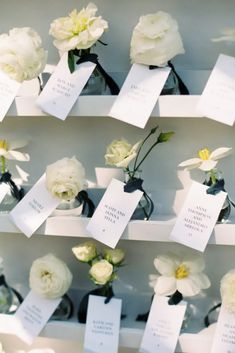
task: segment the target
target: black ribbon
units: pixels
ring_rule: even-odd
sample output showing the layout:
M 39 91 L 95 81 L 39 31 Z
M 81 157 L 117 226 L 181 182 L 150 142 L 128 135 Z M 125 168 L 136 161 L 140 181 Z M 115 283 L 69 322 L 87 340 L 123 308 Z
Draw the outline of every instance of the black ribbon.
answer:
M 11 290 L 15 295 L 20 305 L 23 301 L 23 298 L 19 292 L 13 288 L 8 285 L 5 279 L 5 277 L 2 273 L 2 275 L 0 275 L 0 286 L 3 286 Z
M 9 185 L 10 187 L 12 196 L 16 198 L 19 201 L 23 198 L 24 194 L 24 189 L 22 188 L 18 188 L 11 178 L 11 174 L 8 172 L 4 172 L 6 173 L 1 174 L 0 181 L 0 183 L 5 183 Z
M 93 214 L 95 209 L 95 206 L 93 202 L 89 197 L 87 192 L 85 190 L 81 190 L 83 191 L 80 191 L 76 197 L 76 198 L 79 202 L 83 204 L 82 212 L 83 216 L 87 211 L 87 217 L 92 217 Z
M 209 186 L 209 187 L 206 191 L 207 194 L 215 195 L 222 191 L 226 192 L 225 188 L 224 187 L 225 183 L 224 179 L 222 179 L 216 180 L 216 182 L 212 184 L 212 180 L 210 179 L 207 183 L 206 181 L 202 184 Z M 235 207 L 235 203 L 227 196 L 227 198 L 230 204 L 234 207 Z
M 178 80 L 179 90 L 181 95 L 188 95 L 190 94 L 189 91 L 187 87 L 184 83 L 181 78 L 176 71 L 172 63 L 169 60 L 168 65 L 170 67 L 177 78 Z M 150 65 L 149 68 L 151 70 L 156 69 L 161 67 L 158 66 Z
M 172 296 L 171 295 L 168 301 L 168 304 L 171 305 L 176 305 L 182 301 L 183 299 L 183 297 L 181 293 L 177 290 L 176 291 Z
M 209 317 L 212 312 L 221 307 L 222 303 L 218 303 L 218 304 L 212 307 L 208 312 L 204 319 L 204 323 L 207 328 L 211 323 Z
M 85 62 L 89 62 L 88 61 L 96 64 L 96 67 L 103 77 L 104 77 L 105 81 L 109 88 L 112 95 L 118 95 L 120 90 L 118 86 L 111 76 L 107 74 L 105 70 L 103 68 L 98 61 L 98 55 L 93 53 L 86 53 L 79 57 L 79 58 L 76 63 L 78 65 Z

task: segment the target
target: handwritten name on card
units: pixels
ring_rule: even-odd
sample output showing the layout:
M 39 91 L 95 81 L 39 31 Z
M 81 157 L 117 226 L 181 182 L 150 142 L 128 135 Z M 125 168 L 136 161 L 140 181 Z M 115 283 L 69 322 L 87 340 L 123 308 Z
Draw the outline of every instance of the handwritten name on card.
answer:
M 119 331 L 120 327 L 121 306 L 122 304 L 121 300 L 113 297 L 109 303 L 105 304 L 105 298 L 97 296 L 90 295 L 89 300 L 85 334 L 84 345 L 84 353 L 113 353 L 118 352 Z
M 198 103 L 197 110 L 202 114 L 207 117 L 228 125 L 233 125 L 235 120 L 235 58 L 221 54 L 220 55 L 212 72 L 207 83 Z
M 120 92 L 109 113 L 109 116 L 133 125 L 144 128 L 148 120 L 166 81 L 171 69 L 167 67 L 150 70 L 148 66 L 137 64 L 133 64 L 131 69 L 122 87 Z
M 154 298 L 144 333 L 143 338 L 141 343 L 140 352 L 145 353 L 174 353 L 177 342 L 182 324 L 186 309 L 187 303 L 185 302 L 181 302 L 176 305 L 169 305 L 168 302 L 169 298 L 154 295 Z
M 3 120 L 16 96 L 22 84 L 14 80 L 9 77 L 4 73 L 0 71 L 0 122 Z
M 216 195 L 207 194 L 206 191 L 209 188 L 201 183 L 193 182 L 179 215 L 178 216 L 174 227 L 171 233 L 170 238 L 177 242 L 185 245 L 202 252 L 204 251 L 208 242 L 217 220 L 227 195 L 226 193 L 221 191 Z
M 89 78 L 95 68 L 96 64 L 90 62 L 86 62 L 78 65 L 76 65 L 76 70 L 71 74 L 68 67 L 67 58 L 67 52 L 62 57 L 54 72 L 48 81 L 45 87 L 40 95 L 37 100 L 36 103 L 43 111 L 60 119 L 63 120 L 67 117 L 71 109 Z
M 88 224 L 87 229 L 92 235 L 96 239 L 110 247 L 114 248 L 119 240 L 127 225 L 143 194 L 139 189 L 131 193 L 124 192 L 124 183 L 113 178 L 95 211 L 95 212 Z

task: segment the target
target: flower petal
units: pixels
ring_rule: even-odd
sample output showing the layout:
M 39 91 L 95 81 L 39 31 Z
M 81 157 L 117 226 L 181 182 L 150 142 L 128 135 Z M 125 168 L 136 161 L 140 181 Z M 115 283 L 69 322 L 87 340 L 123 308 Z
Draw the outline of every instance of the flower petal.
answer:
M 200 286 L 201 289 L 206 289 L 210 287 L 211 283 L 207 275 L 203 273 L 199 273 L 201 274 L 197 274 L 190 276 L 191 280 L 199 286 Z
M 218 162 L 216 161 L 210 160 L 207 160 L 203 161 L 201 165 L 200 164 L 199 169 L 205 171 L 209 171 L 213 169 L 214 169 Z
M 154 288 L 155 293 L 159 295 L 165 295 L 165 296 L 173 294 L 176 290 L 176 279 L 173 277 L 160 276 L 158 279 L 156 284 Z
M 158 257 L 154 259 L 154 265 L 158 272 L 162 275 L 169 276 L 173 276 L 175 275 L 175 271 L 177 267 L 176 262 L 179 261 L 178 257 L 174 257 L 173 255 L 159 255 Z
M 136 152 L 133 152 L 133 153 L 124 159 L 120 162 L 116 163 L 116 167 L 118 167 L 127 168 L 129 164 L 136 156 Z
M 201 165 L 202 161 L 200 158 L 191 158 L 193 159 L 189 159 L 180 163 L 178 166 L 181 167 L 185 168 L 186 170 L 190 170 L 196 168 L 197 168 Z
M 9 150 L 5 156 L 6 159 L 12 160 L 25 161 L 29 161 L 30 159 L 29 155 L 26 153 L 22 153 L 18 151 L 15 151 L 11 150 L 10 152 Z
M 211 153 L 210 158 L 210 159 L 215 161 L 216 160 L 223 158 L 229 155 L 230 153 L 231 155 L 232 148 L 222 147 L 216 149 Z
M 194 296 L 198 294 L 200 291 L 201 289 L 200 284 L 202 283 L 196 280 L 197 279 L 193 280 L 192 279 L 190 275 L 189 277 L 177 280 L 176 284 L 177 288 L 177 289 L 183 296 L 188 297 Z
M 15 150 L 16 149 L 25 147 L 28 143 L 28 141 L 26 140 L 14 140 L 16 141 L 12 141 L 9 143 L 10 147 L 9 149 L 11 150 Z
M 156 284 L 159 277 L 159 276 L 154 274 L 150 274 L 149 277 L 149 286 L 153 288 L 154 288 Z
M 204 270 L 205 266 L 205 262 L 203 258 L 204 257 L 198 256 L 199 257 L 194 256 L 196 257 L 191 257 L 191 259 L 187 260 L 187 258 L 181 263 L 186 266 L 189 270 L 190 274 L 196 274 L 200 273 Z

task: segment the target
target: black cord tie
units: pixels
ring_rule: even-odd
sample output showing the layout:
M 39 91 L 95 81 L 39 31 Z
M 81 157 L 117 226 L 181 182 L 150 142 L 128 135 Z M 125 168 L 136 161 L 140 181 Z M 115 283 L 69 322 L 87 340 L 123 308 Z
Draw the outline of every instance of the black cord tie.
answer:
M 212 312 L 221 307 L 222 303 L 218 303 L 218 304 L 212 307 L 208 312 L 204 319 L 204 323 L 207 328 L 211 323 L 210 322 L 210 321 L 209 317 Z
M 93 202 L 89 197 L 87 192 L 85 190 L 81 190 L 83 191 L 80 191 L 76 197 L 76 198 L 79 202 L 83 204 L 82 212 L 83 216 L 87 211 L 87 217 L 92 217 L 93 214 L 95 209 L 95 206 Z
M 3 183 L 1 182 L 8 184 L 10 187 L 11 192 L 12 196 L 18 200 L 19 201 L 23 198 L 24 194 L 24 192 L 23 188 L 18 188 L 11 178 L 11 174 L 8 172 L 4 172 L 6 173 L 1 174 L 0 183 Z
M 214 183 L 212 184 L 211 180 L 208 182 L 205 181 L 203 184 L 209 186 L 209 187 L 206 191 L 207 194 L 215 195 L 222 191 L 226 192 L 225 188 L 224 187 L 225 183 L 224 179 L 219 179 Z M 230 199 L 228 195 L 227 196 L 228 201 L 235 209 L 235 203 Z
M 178 82 L 179 90 L 181 95 L 188 95 L 190 94 L 188 89 L 186 85 L 184 83 L 181 78 L 176 71 L 173 64 L 172 65 L 171 61 L 168 61 L 167 65 L 171 68 L 173 73 L 174 73 L 178 80 Z M 150 71 L 151 70 L 159 68 L 161 68 L 162 67 L 151 65 L 149 67 Z
M 169 301 L 168 299 L 168 304 L 171 305 L 176 305 L 180 303 L 183 299 L 183 297 L 181 293 L 177 290 L 176 291 L 176 292 L 170 296 Z
M 96 64 L 97 69 L 101 74 L 104 78 L 106 83 L 109 88 L 112 95 L 118 95 L 120 91 L 119 87 L 118 86 L 111 76 L 107 74 L 107 73 L 103 68 L 98 61 L 98 55 L 93 53 L 88 53 L 81 56 L 80 56 L 76 63 L 78 65 L 85 62 L 89 62 L 88 61 L 93 63 Z M 77 53 L 74 54 L 77 55 Z

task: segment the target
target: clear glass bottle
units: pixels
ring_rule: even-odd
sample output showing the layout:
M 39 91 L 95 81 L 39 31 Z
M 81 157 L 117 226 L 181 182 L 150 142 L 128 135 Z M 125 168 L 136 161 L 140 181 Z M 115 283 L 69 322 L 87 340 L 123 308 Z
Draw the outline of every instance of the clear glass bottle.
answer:
M 161 95 L 180 95 L 179 84 L 178 79 L 172 69 L 169 75 L 161 92 Z
M 64 321 L 69 319 L 72 317 L 74 309 L 72 300 L 70 298 L 66 293 L 62 298 L 61 302 L 60 303 L 51 317 L 51 320 L 62 321 Z
M 105 80 L 103 76 L 97 68 L 96 67 L 88 80 L 81 93 L 81 95 L 103 95 L 106 93 L 106 89 L 107 89 Z
M 8 285 L 3 274 L 1 274 L 0 277 L 0 313 L 7 314 L 12 314 L 16 311 L 23 299 L 19 292 L 12 288 Z

